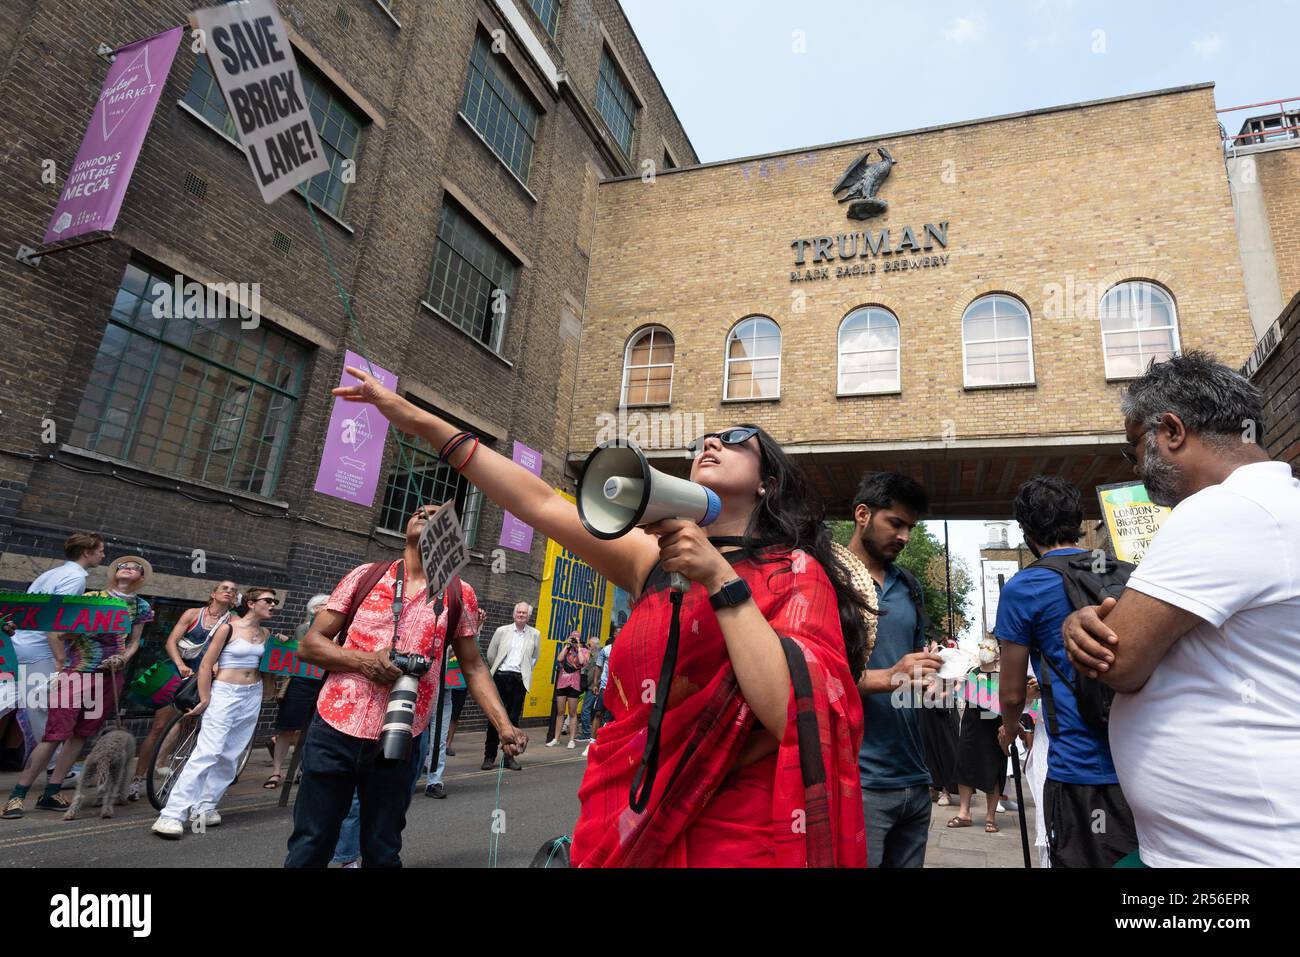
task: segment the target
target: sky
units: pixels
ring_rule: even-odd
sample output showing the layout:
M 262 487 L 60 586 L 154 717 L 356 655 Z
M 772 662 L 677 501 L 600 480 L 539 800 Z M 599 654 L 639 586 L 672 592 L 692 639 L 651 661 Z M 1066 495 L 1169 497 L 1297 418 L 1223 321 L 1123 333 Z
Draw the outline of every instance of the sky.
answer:
M 981 2 L 780 2 L 761 0 L 622 0 L 622 4 L 701 161 L 709 162 L 847 140 L 1046 107 L 1213 81 L 1219 109 L 1300 96 L 1295 46 L 1300 33 L 1300 0 L 1242 0 L 1232 3 L 1197 0 L 985 0 Z M 979 547 L 988 538 L 982 522 L 952 521 L 948 530 L 952 555 L 963 558 L 979 583 Z M 1230 133 L 1236 133 L 1245 117 L 1268 111 L 1255 109 L 1222 118 Z M 982 593 L 974 589 L 971 639 L 983 618 Z M 1013 521 L 1008 536 L 1013 547 L 1023 539 Z M 941 521 L 927 525 L 943 541 Z
M 892 3 L 839 0 L 805 3 L 745 0 L 622 0 L 622 4 L 702 163 L 1052 106 L 1211 81 L 1220 109 L 1300 95 L 1294 47 L 1300 32 L 1300 0 L 1238 0 L 1234 3 L 1172 0 L 1004 0 Z M 1231 116 L 1226 124 L 1236 133 L 1248 112 Z

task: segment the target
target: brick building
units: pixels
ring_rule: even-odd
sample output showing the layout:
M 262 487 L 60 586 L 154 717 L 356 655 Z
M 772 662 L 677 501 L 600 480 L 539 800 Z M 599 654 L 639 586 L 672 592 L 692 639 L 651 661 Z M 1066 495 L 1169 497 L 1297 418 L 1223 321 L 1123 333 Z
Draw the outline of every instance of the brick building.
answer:
M 1059 474 L 1084 489 L 1132 477 L 1121 457 L 1120 393 L 1152 357 L 1202 347 L 1239 366 L 1255 344 L 1224 149 L 1210 83 L 666 171 L 653 178 L 615 177 L 598 185 L 599 210 L 569 450 L 571 462 L 581 460 L 610 420 L 621 413 L 666 470 L 685 473 L 678 435 L 745 421 L 763 425 L 805 465 L 835 514 L 845 516 L 856 481 L 867 468 L 898 469 L 924 482 L 939 517 L 984 518 L 1006 515 L 1016 487 L 1033 473 Z M 1294 222 L 1294 209 L 1267 199 L 1278 222 Z M 1287 257 L 1278 252 L 1279 272 L 1294 284 Z M 1090 517 L 1100 518 L 1094 495 L 1083 496 Z
M 98 95 L 107 64 L 95 52 L 183 25 L 193 4 L 182 0 L 12 0 L 0 6 L 0 143 L 7 188 L 0 199 L 6 257 L 0 268 L 0 326 L 8 346 L 0 358 L 0 589 L 24 588 L 36 573 L 61 560 L 61 542 L 72 529 L 101 530 L 111 555 L 139 551 L 156 571 L 145 590 L 160 613 L 141 660 L 152 658 L 172 621 L 221 578 L 278 588 L 285 601 L 273 622 L 288 632 L 303 617 L 304 601 L 361 562 L 400 554 L 403 521 L 417 501 L 455 498 L 475 555 L 467 576 L 490 611 L 484 641 L 519 599 L 536 602 L 545 540 L 537 535 L 531 553 L 505 552 L 505 572 L 489 573 L 503 518 L 420 443 L 389 440 L 373 508 L 313 492 L 325 430 L 347 348 L 398 374 L 400 392 L 466 427 L 509 456 L 515 441 L 543 452 L 545 480 L 563 483 L 599 180 L 699 161 L 617 0 L 283 0 L 279 3 L 332 169 L 271 205 L 262 204 L 207 63 L 183 38 L 112 237 L 65 252 L 15 259 L 15 249 L 37 247 Z M 258 327 L 212 316 L 154 320 L 157 282 L 258 284 Z M 328 267 L 320 233 L 353 304 L 362 335 L 350 329 Z M 50 159 L 58 175 L 41 178 Z

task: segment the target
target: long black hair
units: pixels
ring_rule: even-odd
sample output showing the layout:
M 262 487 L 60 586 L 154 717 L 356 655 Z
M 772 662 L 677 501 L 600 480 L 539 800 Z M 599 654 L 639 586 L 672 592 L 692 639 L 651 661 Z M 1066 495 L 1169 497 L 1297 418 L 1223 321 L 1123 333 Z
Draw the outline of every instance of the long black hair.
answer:
M 801 550 L 820 562 L 835 591 L 850 672 L 857 681 L 866 665 L 867 627 L 863 615 L 874 611 L 852 586 L 850 576 L 832 550 L 830 534 L 824 522 L 824 509 L 802 469 L 789 458 L 779 444 L 764 429 L 744 423 L 745 428 L 755 428 L 760 450 L 760 475 L 765 490 L 752 513 L 744 536 L 747 546 L 756 551 L 768 545 Z

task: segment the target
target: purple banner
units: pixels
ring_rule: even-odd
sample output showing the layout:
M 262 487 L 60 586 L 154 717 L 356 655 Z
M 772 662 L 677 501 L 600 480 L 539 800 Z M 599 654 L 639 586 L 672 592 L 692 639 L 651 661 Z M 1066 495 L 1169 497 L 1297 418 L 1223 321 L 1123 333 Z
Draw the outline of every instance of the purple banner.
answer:
M 335 397 L 323 453 L 314 488 L 316 492 L 371 507 L 376 492 L 388 424 L 387 420 L 371 405 L 351 402 Z M 387 388 L 395 390 L 397 379 L 394 374 L 376 365 L 368 365 L 363 357 L 348 350 L 345 364 L 370 371 Z M 339 385 L 354 385 L 357 381 L 344 370 Z
M 499 541 L 500 546 L 525 553 L 530 553 L 534 529 L 506 511 Z M 513 445 L 512 460 L 540 477 L 542 469 L 542 454 L 516 441 Z
M 184 27 L 177 28 L 117 49 L 77 155 L 51 219 L 42 243 L 49 244 L 91 232 L 112 230 L 144 140 L 171 67 Z

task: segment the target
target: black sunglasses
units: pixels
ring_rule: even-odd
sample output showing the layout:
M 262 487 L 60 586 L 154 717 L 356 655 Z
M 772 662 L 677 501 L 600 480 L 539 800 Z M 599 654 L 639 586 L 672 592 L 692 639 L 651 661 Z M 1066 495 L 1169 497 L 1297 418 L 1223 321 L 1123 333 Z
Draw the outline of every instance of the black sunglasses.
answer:
M 261 597 L 252 601 L 253 603 L 262 602 L 268 602 L 274 607 L 279 605 L 279 600 L 272 597 Z
M 736 427 L 720 432 L 706 433 L 688 443 L 686 447 L 693 455 L 698 456 L 703 450 L 706 440 L 710 438 L 716 438 L 725 445 L 739 445 L 744 443 L 755 436 L 759 430 L 755 427 Z

